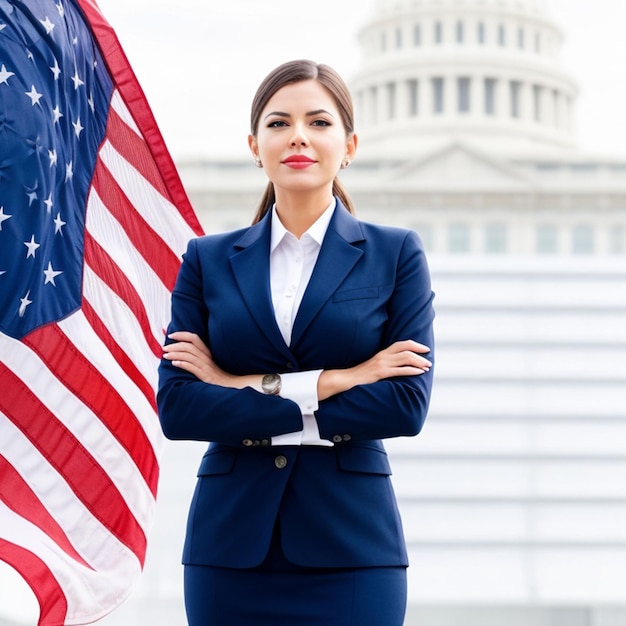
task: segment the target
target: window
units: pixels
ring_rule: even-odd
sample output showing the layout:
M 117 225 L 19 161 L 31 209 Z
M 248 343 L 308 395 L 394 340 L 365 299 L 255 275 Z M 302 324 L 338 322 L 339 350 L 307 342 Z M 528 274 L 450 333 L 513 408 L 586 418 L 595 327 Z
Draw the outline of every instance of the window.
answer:
M 511 117 L 516 118 L 520 118 L 520 99 L 521 83 L 518 81 L 510 81 L 510 109 Z
M 401 28 L 397 28 L 395 33 L 396 47 L 397 49 L 401 49 L 403 45 L 403 33 Z
M 592 254 L 594 251 L 594 235 L 593 226 L 586 224 L 582 224 L 574 227 L 572 234 L 572 251 L 576 254 Z
M 537 85 L 533 85 L 533 97 L 534 119 L 537 122 L 541 122 L 542 116 L 541 106 L 542 94 L 542 88 Z
M 376 86 L 374 86 L 369 89 L 370 113 L 370 119 L 372 123 L 376 123 L 378 120 L 378 90 Z
M 457 43 L 461 44 L 464 43 L 464 23 L 461 21 L 457 21 L 456 26 L 456 39 Z
M 496 80 L 492 78 L 486 78 L 484 81 L 484 110 L 486 115 L 495 115 L 496 111 Z
M 409 101 L 408 104 L 408 114 L 413 117 L 418 115 L 419 99 L 418 101 L 419 93 L 419 84 L 417 79 L 409 79 L 407 82 L 407 88 Z
M 421 46 L 421 27 L 418 23 L 414 26 L 413 33 L 413 40 L 414 46 L 418 47 Z
M 448 230 L 448 251 L 452 253 L 465 253 L 470 251 L 470 230 L 468 225 L 463 223 L 454 223 L 449 225 Z
M 443 42 L 443 27 L 442 22 L 438 21 L 435 23 L 434 30 L 434 42 L 437 44 L 442 44 Z
M 485 26 L 483 22 L 479 22 L 477 26 L 477 40 L 480 45 L 484 45 L 486 42 Z
M 522 51 L 525 47 L 525 33 L 524 29 L 520 27 L 518 30 L 518 48 Z
M 396 114 L 396 87 L 395 83 L 389 83 L 386 85 L 387 105 L 387 117 L 391 120 L 395 118 Z
M 471 87 L 470 78 L 466 77 L 460 77 L 457 79 L 458 99 L 458 113 L 470 113 L 470 89 Z
M 612 228 L 609 233 L 609 252 L 612 254 L 626 254 L 626 227 L 619 225 Z
M 543 254 L 552 254 L 557 252 L 558 245 L 557 238 L 557 228 L 552 224 L 542 224 L 537 227 L 536 234 L 536 252 Z
M 433 112 L 436 114 L 443 114 L 444 110 L 444 79 L 440 77 L 432 78 L 433 100 Z
M 494 223 L 492 224 L 488 224 L 485 228 L 485 239 L 484 244 L 486 253 L 503 253 L 507 251 L 507 229 L 506 224 L 500 223 Z
M 498 44 L 503 48 L 506 44 L 506 33 L 504 24 L 499 24 L 498 29 Z

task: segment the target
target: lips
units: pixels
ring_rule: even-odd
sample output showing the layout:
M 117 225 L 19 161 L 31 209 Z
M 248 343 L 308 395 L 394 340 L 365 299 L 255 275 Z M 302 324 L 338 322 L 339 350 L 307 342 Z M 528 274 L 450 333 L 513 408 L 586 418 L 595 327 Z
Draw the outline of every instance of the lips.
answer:
M 291 155 L 284 160 L 283 164 L 295 169 L 302 169 L 310 166 L 316 163 L 316 161 L 304 155 Z

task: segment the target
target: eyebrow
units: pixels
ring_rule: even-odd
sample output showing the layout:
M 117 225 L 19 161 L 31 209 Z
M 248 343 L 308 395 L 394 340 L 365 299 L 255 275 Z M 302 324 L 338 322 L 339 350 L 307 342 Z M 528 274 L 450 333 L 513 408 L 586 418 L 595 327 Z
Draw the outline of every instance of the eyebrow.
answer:
M 321 114 L 326 114 L 334 118 L 334 116 L 328 111 L 324 109 L 313 110 L 304 114 L 308 117 L 315 116 Z M 271 116 L 276 116 L 288 118 L 292 116 L 288 113 L 279 111 L 271 112 L 263 118 L 264 120 Z

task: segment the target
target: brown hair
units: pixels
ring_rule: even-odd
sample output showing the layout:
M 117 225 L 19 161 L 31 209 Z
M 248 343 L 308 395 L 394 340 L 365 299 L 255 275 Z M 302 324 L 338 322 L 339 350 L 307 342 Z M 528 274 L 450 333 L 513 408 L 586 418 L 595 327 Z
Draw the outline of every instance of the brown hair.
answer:
M 347 135 L 351 135 L 354 131 L 354 116 L 352 98 L 344 81 L 331 67 L 308 60 L 297 60 L 282 64 L 267 75 L 260 85 L 253 99 L 251 110 L 251 135 L 256 136 L 261 115 L 268 102 L 277 91 L 286 85 L 308 80 L 316 80 L 329 91 L 337 106 Z M 262 219 L 275 202 L 274 184 L 270 181 L 267 186 L 257 209 L 253 224 Z M 333 182 L 333 195 L 337 196 L 351 214 L 355 213 L 353 203 L 337 177 Z

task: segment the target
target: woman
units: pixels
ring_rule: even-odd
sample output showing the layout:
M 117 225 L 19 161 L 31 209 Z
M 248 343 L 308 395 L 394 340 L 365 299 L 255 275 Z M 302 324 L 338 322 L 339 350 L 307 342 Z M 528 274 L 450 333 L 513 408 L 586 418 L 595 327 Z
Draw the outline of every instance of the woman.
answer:
M 432 381 L 432 297 L 428 269 L 418 237 L 410 231 L 361 223 L 353 215 L 352 203 L 335 177 L 354 157 L 357 146 L 350 95 L 342 79 L 329 67 L 297 60 L 278 67 L 262 82 L 252 103 L 250 149 L 258 166 L 264 168 L 270 182 L 252 227 L 190 241 L 172 298 L 172 318 L 160 370 L 158 404 L 163 430 L 168 438 L 211 441 L 199 469 L 197 486 L 190 509 L 184 552 L 186 610 L 191 626 L 285 625 L 294 626 L 401 626 L 405 613 L 407 555 L 382 438 L 417 435 L 426 416 Z

